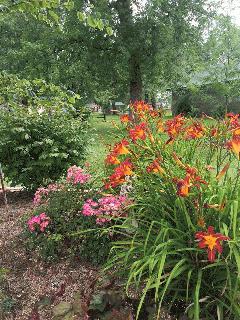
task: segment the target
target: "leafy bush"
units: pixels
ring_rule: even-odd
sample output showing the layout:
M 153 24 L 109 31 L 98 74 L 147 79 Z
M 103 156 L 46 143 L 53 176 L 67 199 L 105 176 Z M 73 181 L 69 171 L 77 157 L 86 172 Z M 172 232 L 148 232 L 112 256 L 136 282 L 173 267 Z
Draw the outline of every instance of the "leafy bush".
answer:
M 71 164 L 78 163 L 84 159 L 87 140 L 87 127 L 86 114 L 83 109 L 76 110 L 74 104 L 79 96 L 67 93 L 60 88 L 52 85 L 47 85 L 44 81 L 38 80 L 30 82 L 26 80 L 21 80 L 7 75 L 0 77 L 0 96 L 2 108 L 0 115 L 0 161 L 3 165 L 6 176 L 11 181 L 12 185 L 22 185 L 29 189 L 37 188 L 41 185 L 46 185 L 51 181 L 57 180 Z
M 102 195 L 101 190 L 98 186 L 97 181 L 93 179 L 89 173 L 85 173 L 84 169 L 74 166 L 69 168 L 66 180 L 59 184 L 54 184 L 50 185 L 46 188 L 41 188 L 36 191 L 34 199 L 35 209 L 32 215 L 25 224 L 25 236 L 27 240 L 29 249 L 34 249 L 38 248 L 41 254 L 48 259 L 56 258 L 63 255 L 70 256 L 78 256 L 84 260 L 89 260 L 94 264 L 99 264 L 104 262 L 109 254 L 111 237 L 110 234 L 102 234 L 103 229 L 102 226 L 107 223 L 109 224 L 113 216 L 117 215 L 124 211 L 123 204 L 126 200 L 125 197 L 118 197 L 109 195 Z
M 13 185 L 22 185 L 29 189 L 34 189 L 41 185 L 47 185 L 50 181 L 54 181 L 60 177 L 69 165 L 83 161 L 85 154 L 85 148 L 87 141 L 87 124 L 79 118 L 75 119 L 59 110 L 50 115 L 46 112 L 39 114 L 37 111 L 27 112 L 18 108 L 10 111 L 2 111 L 0 115 L 0 161 L 2 164 L 6 175 Z
M 71 113 L 77 111 L 82 115 L 85 111 L 80 102 L 80 96 L 71 91 L 65 89 L 40 79 L 31 80 L 21 79 L 14 75 L 10 75 L 5 73 L 0 73 L 0 104 L 2 108 L 5 108 L 10 111 L 12 107 L 30 108 L 37 109 L 39 108 L 44 109 L 56 109 L 67 110 Z
M 236 320 L 240 318 L 239 297 L 240 252 L 240 206 L 239 201 L 240 187 L 239 183 L 240 153 L 240 115 L 229 114 L 224 120 L 204 119 L 199 120 L 187 119 L 180 115 L 170 120 L 163 120 L 158 113 L 142 102 L 136 102 L 132 107 L 132 119 L 123 117 L 126 128 L 126 137 L 120 143 L 116 144 L 106 161 L 109 166 L 110 174 L 106 182 L 106 188 L 117 190 L 125 184 L 125 188 L 134 200 L 129 213 L 121 225 L 112 227 L 111 231 L 124 235 L 125 239 L 113 242 L 112 257 L 107 268 L 117 269 L 123 276 L 127 275 L 126 284 L 127 290 L 134 285 L 142 293 L 137 314 L 138 316 L 146 297 L 158 305 L 158 317 L 163 303 L 172 311 L 177 304 L 179 313 L 186 313 L 190 319 L 220 319 Z

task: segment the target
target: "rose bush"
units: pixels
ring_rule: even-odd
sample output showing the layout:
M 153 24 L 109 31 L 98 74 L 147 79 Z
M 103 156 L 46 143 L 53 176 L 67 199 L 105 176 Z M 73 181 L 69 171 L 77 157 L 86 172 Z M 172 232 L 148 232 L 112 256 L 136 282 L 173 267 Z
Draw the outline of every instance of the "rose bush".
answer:
M 190 119 L 180 115 L 165 121 L 161 114 L 143 102 L 136 102 L 131 107 L 132 111 L 131 116 L 123 115 L 121 120 L 126 129 L 126 136 L 113 147 L 106 159 L 107 170 L 109 174 L 105 181 L 105 187 L 110 193 L 118 192 L 124 186 L 129 196 L 134 199 L 127 217 L 122 217 L 121 223 L 110 227 L 111 232 L 119 232 L 124 239 L 113 241 L 112 256 L 107 268 L 113 267 L 126 277 L 126 290 L 133 286 L 143 289 L 137 313 L 138 317 L 146 297 L 158 306 L 156 313 L 159 320 L 162 305 L 168 306 L 171 312 L 176 304 L 179 313 L 186 313 L 190 319 L 236 319 L 240 318 L 239 295 L 240 255 L 240 208 L 239 201 L 240 187 L 239 183 L 240 167 L 240 115 L 228 114 L 223 120 L 218 121 L 203 115 L 201 119 Z

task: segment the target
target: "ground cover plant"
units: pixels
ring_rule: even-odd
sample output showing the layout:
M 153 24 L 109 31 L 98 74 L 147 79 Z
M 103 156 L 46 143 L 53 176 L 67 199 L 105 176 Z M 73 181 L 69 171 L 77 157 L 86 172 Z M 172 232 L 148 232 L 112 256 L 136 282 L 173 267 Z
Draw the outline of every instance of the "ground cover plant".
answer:
M 105 182 L 105 188 L 112 193 L 125 189 L 129 196 L 133 201 L 128 211 L 128 216 L 123 218 L 121 224 L 112 227 L 111 232 L 121 233 L 121 241 L 113 241 L 112 257 L 107 268 L 115 267 L 126 280 L 127 291 L 133 286 L 142 292 L 137 313 L 137 318 L 146 299 L 156 305 L 156 318 L 160 318 L 162 305 L 168 306 L 169 310 L 187 314 L 190 319 L 240 319 L 239 296 L 240 251 L 239 215 L 240 123 L 240 115 L 228 114 L 221 122 L 204 116 L 200 119 L 187 119 L 181 114 L 172 119 L 164 120 L 161 113 L 152 109 L 142 101 L 133 104 L 131 114 L 122 116 L 121 120 L 126 129 L 125 137 L 115 145 L 106 159 L 109 175 Z

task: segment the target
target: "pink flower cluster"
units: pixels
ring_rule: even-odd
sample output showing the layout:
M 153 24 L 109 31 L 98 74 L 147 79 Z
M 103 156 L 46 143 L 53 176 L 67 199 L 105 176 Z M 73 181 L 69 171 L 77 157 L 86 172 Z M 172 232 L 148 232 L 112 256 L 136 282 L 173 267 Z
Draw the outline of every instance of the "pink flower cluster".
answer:
M 35 193 L 33 201 L 34 205 L 36 206 L 40 205 L 43 201 L 44 200 L 48 200 L 46 199 L 49 194 L 49 192 L 53 192 L 58 191 L 64 186 L 60 184 L 49 184 L 47 188 L 43 188 L 43 187 L 37 189 L 37 191 Z
M 74 184 L 79 184 L 77 183 L 83 184 L 87 182 L 88 182 L 92 175 L 84 173 L 84 170 L 81 168 L 75 165 L 71 167 L 70 167 L 67 172 L 67 179 L 66 177 L 67 182 L 70 182 Z
M 39 215 L 37 215 L 29 219 L 29 221 L 27 222 L 29 230 L 32 232 L 36 231 L 36 227 L 39 227 L 40 231 L 43 232 L 49 224 L 50 222 L 50 218 L 44 212 Z
M 36 192 L 35 193 L 33 201 L 34 205 L 36 205 L 36 206 L 40 204 L 42 201 L 43 197 L 48 196 L 49 190 L 46 188 L 38 188 Z
M 97 217 L 96 222 L 98 224 L 102 224 L 110 221 L 111 217 L 122 216 L 123 216 L 124 212 L 124 209 L 128 202 L 127 197 L 123 196 L 117 196 L 109 195 L 99 199 L 98 201 L 95 201 L 91 199 L 86 200 L 83 206 L 82 214 L 85 216 L 95 216 Z M 109 218 L 107 217 L 105 216 L 109 216 Z

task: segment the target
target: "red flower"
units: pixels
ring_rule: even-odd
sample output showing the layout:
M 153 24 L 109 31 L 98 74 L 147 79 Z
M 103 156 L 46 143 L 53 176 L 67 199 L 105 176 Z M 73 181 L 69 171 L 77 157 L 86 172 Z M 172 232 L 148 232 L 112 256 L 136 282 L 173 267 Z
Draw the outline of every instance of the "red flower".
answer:
M 198 245 L 200 249 L 206 248 L 208 253 L 208 259 L 210 262 L 214 262 L 216 253 L 217 252 L 221 254 L 222 252 L 222 247 L 220 242 L 223 241 L 230 240 L 230 238 L 223 235 L 219 233 L 214 233 L 214 228 L 213 226 L 209 226 L 207 232 L 198 232 L 195 234 L 195 238 L 199 241 Z
M 130 116 L 128 114 L 124 114 L 120 116 L 120 121 L 123 123 L 128 123 L 132 120 Z
M 147 129 L 146 123 L 142 122 L 141 124 L 135 126 L 134 128 L 129 130 L 129 134 L 131 138 L 133 141 L 134 142 L 139 139 L 144 140 L 146 139 L 146 127 Z
M 170 138 L 168 141 L 168 143 L 178 136 L 181 131 L 182 131 L 185 120 L 183 116 L 181 114 L 175 117 L 171 120 L 166 121 L 165 125 L 166 125 L 165 133 L 166 132 L 167 132 Z
M 160 163 L 160 159 L 158 158 L 159 159 L 155 159 L 146 169 L 149 174 L 150 172 L 164 174 L 165 172 L 165 170 L 161 167 L 159 161 Z
M 186 135 L 188 139 L 194 139 L 203 137 L 204 133 L 206 130 L 203 125 L 199 122 L 195 122 L 187 128 L 186 129 Z
M 188 175 L 183 179 L 179 179 L 177 182 L 177 195 L 181 196 L 182 197 L 187 197 L 189 193 L 190 189 L 189 191 L 191 185 L 192 185 L 190 181 L 190 175 Z
M 113 153 L 116 155 L 124 155 L 130 153 L 127 147 L 129 144 L 130 143 L 126 140 L 124 139 L 118 143 L 114 146 Z

